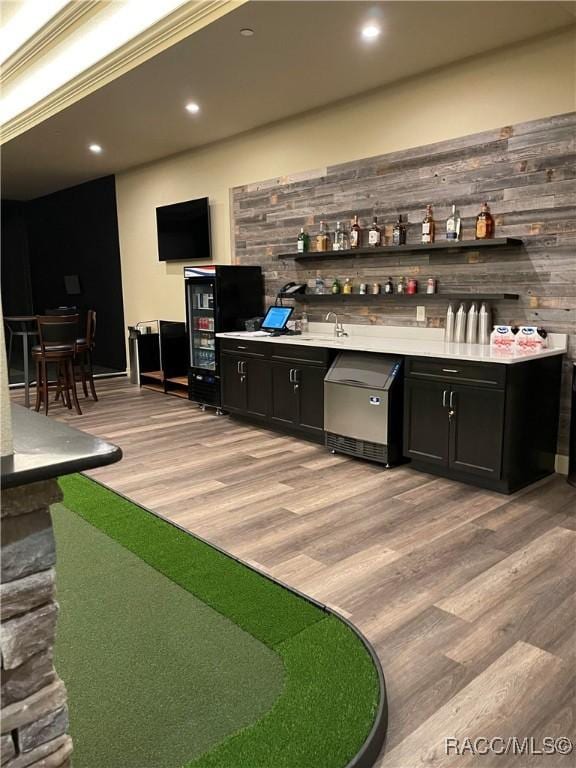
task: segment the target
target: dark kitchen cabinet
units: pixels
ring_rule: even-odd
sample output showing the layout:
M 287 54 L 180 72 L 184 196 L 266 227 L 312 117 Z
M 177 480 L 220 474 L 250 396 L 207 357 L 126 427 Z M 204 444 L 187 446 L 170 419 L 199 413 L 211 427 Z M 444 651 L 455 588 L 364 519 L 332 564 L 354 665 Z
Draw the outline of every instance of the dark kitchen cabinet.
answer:
M 323 431 L 324 411 L 324 378 L 327 370 L 324 366 L 299 363 L 271 362 L 271 421 L 290 425 L 306 431 L 314 431 L 321 435 Z
M 269 395 L 270 391 L 268 366 L 265 360 L 224 353 L 221 357 L 221 394 L 223 407 L 234 412 L 239 412 L 257 416 L 267 416 L 269 411 Z
M 449 423 L 445 406 L 448 396 L 446 384 L 431 381 L 407 380 L 405 387 L 405 409 L 404 436 L 405 456 L 443 465 L 448 465 L 449 441 Z
M 510 493 L 553 472 L 557 437 L 561 370 L 561 356 L 508 364 L 450 361 L 430 358 L 407 358 L 405 369 L 404 437 L 405 455 L 411 459 L 414 468 L 500 491 Z
M 221 345 L 221 392 L 223 408 L 236 415 L 250 417 L 290 433 L 322 441 L 324 434 L 324 378 L 333 354 L 322 348 L 308 348 L 289 345 L 285 343 L 240 342 L 233 339 L 224 339 Z
M 465 385 L 454 385 L 450 387 L 448 415 L 450 425 L 449 448 L 449 465 L 460 470 L 487 477 L 500 479 L 504 425 L 504 391 Z

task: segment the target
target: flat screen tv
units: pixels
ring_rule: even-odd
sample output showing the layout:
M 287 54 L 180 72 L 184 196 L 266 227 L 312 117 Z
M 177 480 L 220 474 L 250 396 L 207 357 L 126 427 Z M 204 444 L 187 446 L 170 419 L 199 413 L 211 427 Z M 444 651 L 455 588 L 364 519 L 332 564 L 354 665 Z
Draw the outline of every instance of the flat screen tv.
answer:
M 159 207 L 156 208 L 159 261 L 167 261 L 210 260 L 211 256 L 210 210 L 208 197 Z

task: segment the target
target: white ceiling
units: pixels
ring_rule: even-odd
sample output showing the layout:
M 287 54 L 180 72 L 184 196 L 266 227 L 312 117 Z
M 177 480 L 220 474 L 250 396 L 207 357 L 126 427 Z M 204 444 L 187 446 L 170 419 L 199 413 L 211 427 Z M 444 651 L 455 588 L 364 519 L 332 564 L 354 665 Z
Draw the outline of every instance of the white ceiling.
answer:
M 335 2 L 324 0 L 317 2 L 248 2 L 140 66 L 2 146 L 2 181 L 4 198 L 27 199 L 240 133 L 472 55 L 574 24 L 571 4 L 559 2 Z M 365 20 L 378 18 L 384 32 L 376 42 L 366 45 L 358 34 Z M 200 103 L 201 113 L 192 117 L 182 109 L 188 100 Z M 105 151 L 97 157 L 86 150 L 89 142 L 101 143 Z M 254 37 L 242 37 L 238 31 L 246 26 L 255 30 Z

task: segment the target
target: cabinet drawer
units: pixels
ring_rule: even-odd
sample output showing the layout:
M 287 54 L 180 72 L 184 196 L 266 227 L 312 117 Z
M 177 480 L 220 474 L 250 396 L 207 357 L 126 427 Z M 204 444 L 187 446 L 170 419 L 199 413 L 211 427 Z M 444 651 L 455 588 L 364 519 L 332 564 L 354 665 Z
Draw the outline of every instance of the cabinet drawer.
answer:
M 506 366 L 492 363 L 478 363 L 454 360 L 441 360 L 429 358 L 407 358 L 406 374 L 411 377 L 422 379 L 433 379 L 445 381 L 481 384 L 487 386 L 504 387 L 506 379 Z
M 266 357 L 266 351 L 268 344 L 250 341 L 246 341 L 238 339 L 220 339 L 220 352 L 239 354 L 245 356 L 259 357 L 263 358 Z
M 313 347 L 280 343 L 271 345 L 271 360 L 286 361 L 296 363 L 304 362 L 313 364 L 315 363 L 325 365 L 328 363 L 331 351 L 323 347 Z

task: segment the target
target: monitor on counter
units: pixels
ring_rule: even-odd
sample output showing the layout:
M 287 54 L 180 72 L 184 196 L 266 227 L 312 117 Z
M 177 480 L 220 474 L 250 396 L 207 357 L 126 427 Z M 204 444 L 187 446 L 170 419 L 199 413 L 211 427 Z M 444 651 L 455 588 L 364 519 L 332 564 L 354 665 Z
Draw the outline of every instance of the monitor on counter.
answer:
M 280 331 L 285 329 L 287 322 L 293 311 L 293 307 L 283 307 L 273 306 L 268 309 L 261 326 L 263 331 Z
M 155 208 L 156 211 L 159 261 L 165 261 L 192 260 L 196 259 L 208 261 L 211 259 L 211 244 L 210 211 L 208 198 L 193 200 Z

